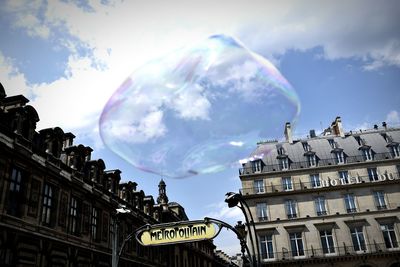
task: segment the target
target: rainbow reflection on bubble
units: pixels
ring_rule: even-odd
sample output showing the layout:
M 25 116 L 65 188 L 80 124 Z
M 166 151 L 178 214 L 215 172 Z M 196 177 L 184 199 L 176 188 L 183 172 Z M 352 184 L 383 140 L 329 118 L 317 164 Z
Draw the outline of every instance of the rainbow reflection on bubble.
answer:
M 282 135 L 284 123 L 296 121 L 300 111 L 300 104 L 297 94 L 289 83 L 268 60 L 244 47 L 240 42 L 231 37 L 223 35 L 214 35 L 192 47 L 180 49 L 161 58 L 150 62 L 132 74 L 116 91 L 105 106 L 100 119 L 100 134 L 105 145 L 140 170 L 174 178 L 183 178 L 199 174 L 215 173 L 237 165 L 240 159 L 244 159 L 255 149 L 257 141 Z

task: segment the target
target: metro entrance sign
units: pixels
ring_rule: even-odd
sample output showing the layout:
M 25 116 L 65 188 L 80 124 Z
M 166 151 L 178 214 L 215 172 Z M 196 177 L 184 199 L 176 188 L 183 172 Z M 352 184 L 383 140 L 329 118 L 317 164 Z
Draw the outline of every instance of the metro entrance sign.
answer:
M 171 244 L 189 242 L 199 241 L 212 239 L 216 237 L 219 233 L 221 229 L 217 224 L 207 221 L 186 221 L 182 222 L 152 225 L 146 225 L 136 231 L 136 239 L 141 245 L 146 246 L 168 245 Z
M 200 241 L 213 239 L 218 235 L 223 227 L 227 228 L 235 233 L 240 242 L 243 259 L 247 261 L 245 257 L 245 252 L 247 252 L 249 262 L 251 267 L 256 267 L 253 260 L 255 256 L 251 256 L 250 251 L 245 241 L 246 234 L 239 230 L 241 222 L 238 222 L 238 225 L 234 227 L 220 220 L 206 217 L 202 220 L 192 221 L 185 221 L 170 223 L 152 225 L 148 224 L 139 228 L 127 236 L 124 240 L 117 254 L 117 233 L 118 235 L 117 227 L 114 234 L 113 245 L 112 267 L 117 267 L 120 258 L 126 244 L 129 240 L 135 236 L 136 240 L 143 246 L 154 246 L 174 244 L 179 243 Z M 244 232 L 244 224 L 243 227 Z

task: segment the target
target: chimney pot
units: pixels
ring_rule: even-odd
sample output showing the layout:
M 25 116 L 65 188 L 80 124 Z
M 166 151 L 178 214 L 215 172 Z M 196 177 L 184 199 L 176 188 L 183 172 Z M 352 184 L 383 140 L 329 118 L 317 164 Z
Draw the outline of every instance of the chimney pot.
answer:
M 286 141 L 291 144 L 293 143 L 292 133 L 291 129 L 291 125 L 290 122 L 287 122 L 285 125 L 285 129 L 284 133 L 286 138 Z

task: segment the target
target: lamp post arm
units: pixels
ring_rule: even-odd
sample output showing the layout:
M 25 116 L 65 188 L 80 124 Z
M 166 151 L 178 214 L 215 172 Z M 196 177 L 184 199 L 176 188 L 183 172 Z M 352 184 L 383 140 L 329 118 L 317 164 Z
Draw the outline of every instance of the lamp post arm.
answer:
M 119 260 L 123 252 L 125 246 L 128 241 L 136 234 L 136 229 L 135 231 L 128 235 L 124 240 L 118 253 L 116 261 L 116 266 L 118 266 Z
M 251 212 L 250 213 L 250 209 L 248 205 L 244 200 L 241 193 L 239 193 L 240 195 L 240 203 L 245 206 L 248 211 L 251 220 L 251 224 L 253 228 L 255 241 L 257 249 L 257 259 L 258 263 L 261 263 L 260 250 L 258 239 L 258 237 L 256 233 L 256 227 L 255 229 L 254 219 Z M 250 235 L 251 237 L 251 232 Z
M 243 251 L 243 249 L 244 248 L 245 249 L 248 255 L 251 267 L 256 267 L 255 262 L 254 264 L 253 259 L 251 256 L 249 248 L 247 245 L 247 244 L 242 235 L 233 227 L 227 223 L 223 221 L 217 219 L 206 217 L 204 219 L 205 222 L 213 222 L 219 225 L 220 227 L 224 227 L 234 232 L 239 240 Z
M 250 226 L 251 225 L 249 219 L 245 210 L 243 206 L 243 202 L 241 198 L 240 200 L 240 207 L 238 204 L 237 208 L 238 206 L 241 210 L 245 218 L 245 219 L 249 233 L 250 241 L 253 253 L 253 257 L 254 257 L 256 252 L 256 248 L 254 244 L 254 241 Z M 250 215 L 252 214 L 249 211 Z

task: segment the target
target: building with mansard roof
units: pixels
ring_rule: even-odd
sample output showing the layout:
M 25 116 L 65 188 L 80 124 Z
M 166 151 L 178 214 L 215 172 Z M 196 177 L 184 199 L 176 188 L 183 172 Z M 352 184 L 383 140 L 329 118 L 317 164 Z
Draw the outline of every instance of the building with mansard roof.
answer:
M 156 203 L 153 197 L 138 189 L 135 182 L 121 182 L 121 170 L 107 170 L 105 162 L 101 159 L 92 159 L 92 148 L 81 144 L 76 145 L 72 142 L 75 137 L 72 133 L 66 133 L 58 127 L 36 131 L 36 124 L 40 118 L 33 107 L 26 104 L 30 101 L 21 95 L 7 97 L 3 87 L 0 83 L 0 266 L 110 266 L 114 237 L 119 247 L 128 235 L 145 224 L 155 224 L 188 220 L 183 207 L 174 201 L 169 203 L 164 180 L 159 183 L 159 195 Z M 230 266 L 228 262 L 224 262 L 214 253 L 215 245 L 210 241 L 206 241 L 155 247 L 143 247 L 132 238 L 127 243 L 120 259 L 119 266 L 152 266 L 199 267 Z M 124 213 L 116 212 L 122 207 L 130 212 Z
M 261 266 L 320 266 L 389 267 L 400 266 L 400 181 L 399 177 L 400 167 L 400 128 L 392 127 L 384 122 L 380 128 L 376 124 L 372 129 L 346 132 L 343 129 L 341 118 L 337 117 L 327 129 L 317 136 L 313 129 L 307 138 L 293 139 L 290 122 L 285 125 L 285 140 L 281 142 L 275 141 L 259 142 L 253 153 L 243 162 L 239 174 L 242 185 L 241 193 L 248 204 L 253 217 L 259 250 L 255 249 L 261 260 Z

